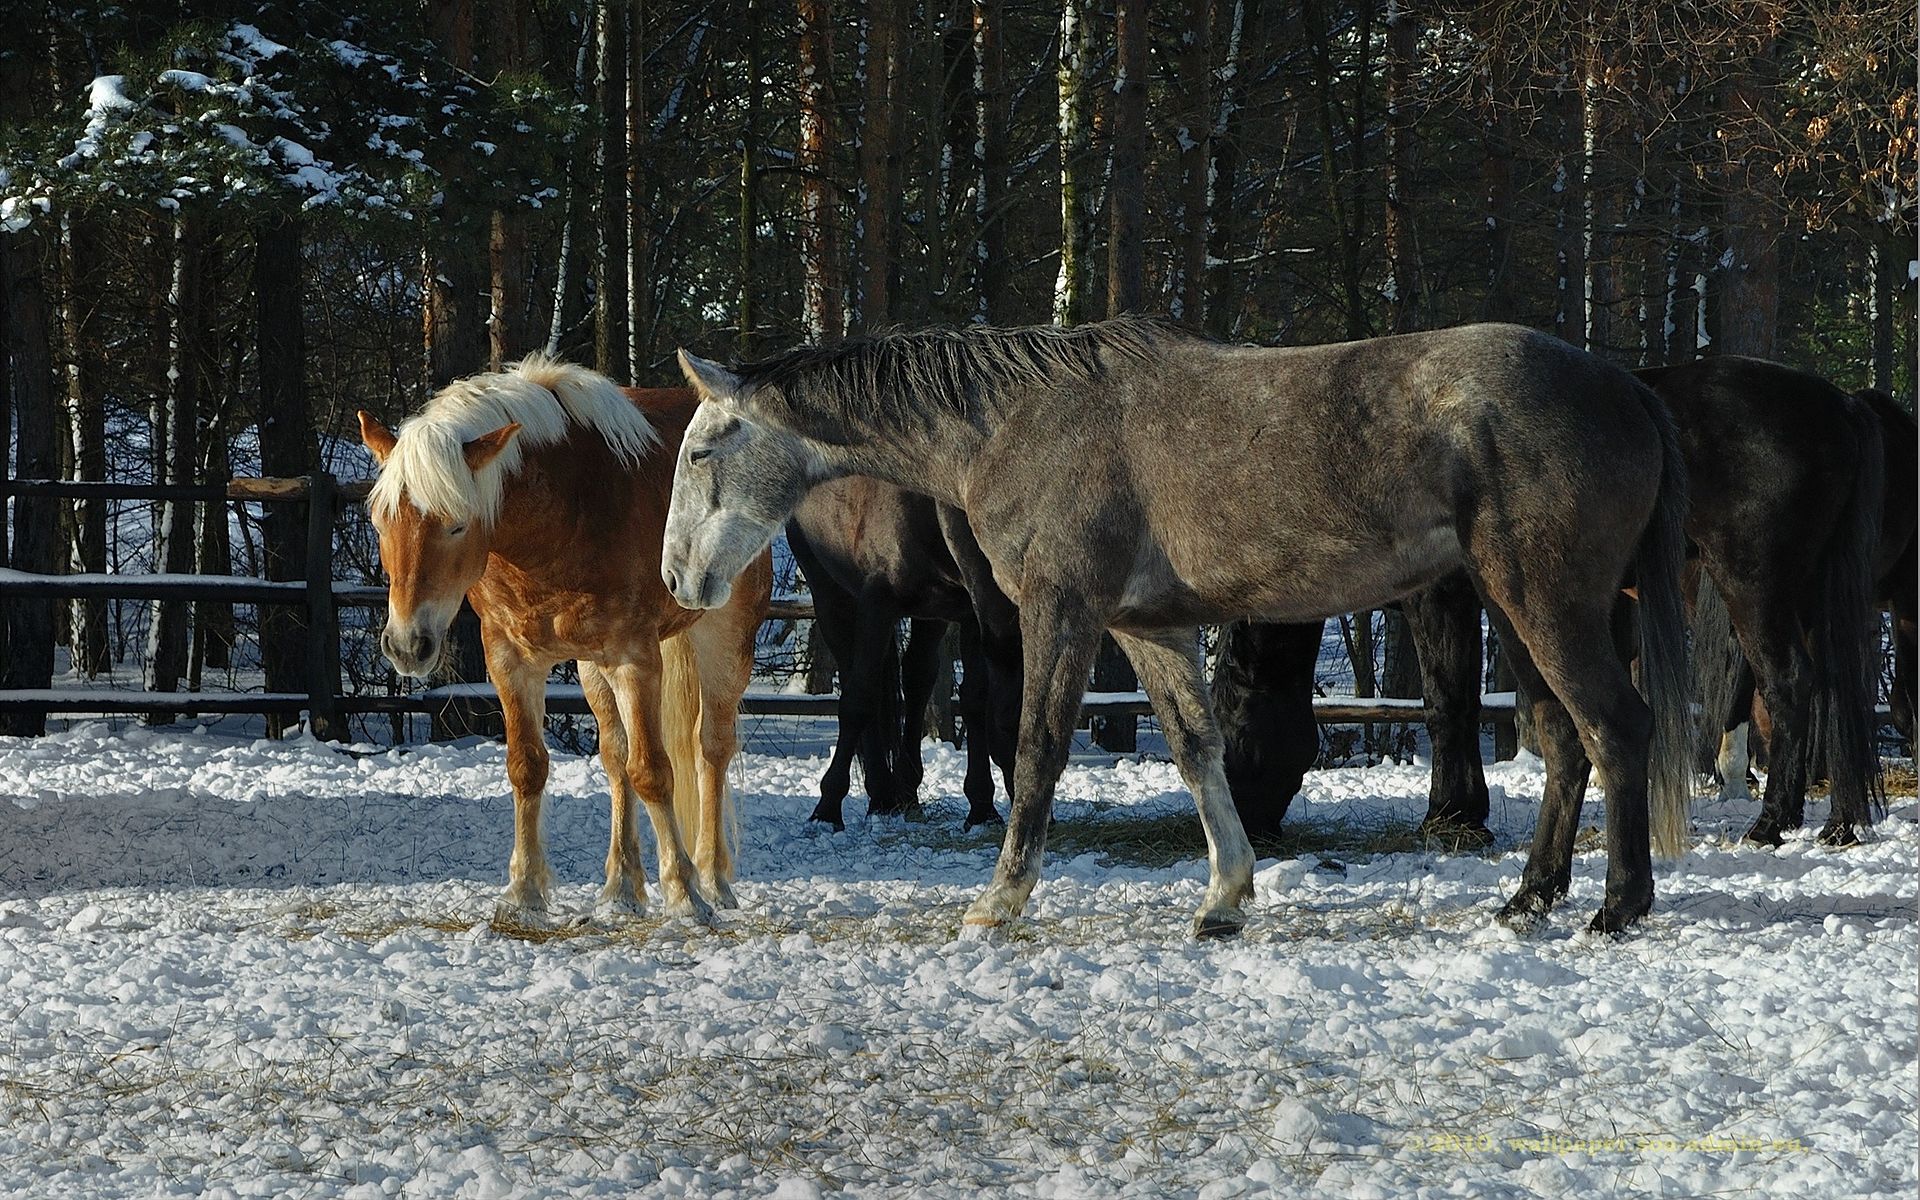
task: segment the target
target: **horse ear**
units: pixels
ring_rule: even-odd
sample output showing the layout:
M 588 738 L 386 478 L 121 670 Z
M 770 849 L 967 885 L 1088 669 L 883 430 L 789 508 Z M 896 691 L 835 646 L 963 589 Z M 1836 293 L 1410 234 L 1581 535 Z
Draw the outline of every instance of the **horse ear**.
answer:
M 377 463 L 383 465 L 392 451 L 397 441 L 396 435 L 365 409 L 357 411 L 362 441 Z
M 463 444 L 463 456 L 469 468 L 477 472 L 497 457 L 508 445 L 522 427 L 517 423 L 511 423 Z
M 743 399 L 743 382 L 738 375 L 720 364 L 694 355 L 682 348 L 678 352 L 679 364 L 685 377 L 703 396 L 729 409 L 737 408 Z

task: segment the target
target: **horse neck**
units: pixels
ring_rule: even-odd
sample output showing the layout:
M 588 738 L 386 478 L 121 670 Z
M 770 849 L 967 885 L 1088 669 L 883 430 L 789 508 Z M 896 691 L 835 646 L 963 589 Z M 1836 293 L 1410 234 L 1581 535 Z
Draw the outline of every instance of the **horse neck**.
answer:
M 617 541 L 634 527 L 657 529 L 664 523 L 667 495 L 664 487 L 648 473 L 648 467 L 669 456 L 649 454 L 636 470 L 619 461 L 598 437 L 577 435 L 562 442 L 527 451 L 515 476 L 506 480 L 502 506 L 492 535 L 492 552 L 524 568 L 583 558 L 582 551 L 592 552 L 599 543 Z
M 954 506 L 964 506 L 965 480 L 968 468 L 991 435 L 992 417 L 973 422 L 952 415 L 940 414 L 920 425 L 863 432 L 827 447 L 825 456 L 836 477 L 865 476 L 885 481 Z

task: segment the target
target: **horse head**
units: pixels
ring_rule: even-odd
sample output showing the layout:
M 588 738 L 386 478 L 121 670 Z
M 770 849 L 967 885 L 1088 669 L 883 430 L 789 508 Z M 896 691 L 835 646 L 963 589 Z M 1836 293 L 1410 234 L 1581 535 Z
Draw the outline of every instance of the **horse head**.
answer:
M 700 394 L 702 403 L 686 430 L 676 464 L 661 561 L 662 580 L 679 605 L 692 609 L 720 608 L 728 602 L 734 579 L 770 542 L 808 490 L 827 476 L 818 451 L 802 436 L 773 423 L 755 402 L 755 389 L 725 367 L 682 351 L 679 358 L 684 373 Z
M 471 495 L 474 489 L 458 480 L 440 479 L 442 486 L 421 486 L 425 476 L 481 472 L 507 448 L 521 427 L 513 423 L 459 444 L 457 456 L 450 445 L 436 456 L 430 447 L 403 446 L 402 438 L 412 434 L 406 425 L 398 436 L 365 410 L 358 413 L 363 442 L 382 470 L 384 487 L 377 485 L 369 507 L 377 535 L 382 568 L 389 581 L 387 621 L 380 640 L 383 652 L 400 675 L 424 679 L 432 674 L 441 659 L 447 633 L 465 594 L 485 571 L 493 528 L 492 516 L 451 498 Z M 389 473 L 398 450 L 406 471 Z

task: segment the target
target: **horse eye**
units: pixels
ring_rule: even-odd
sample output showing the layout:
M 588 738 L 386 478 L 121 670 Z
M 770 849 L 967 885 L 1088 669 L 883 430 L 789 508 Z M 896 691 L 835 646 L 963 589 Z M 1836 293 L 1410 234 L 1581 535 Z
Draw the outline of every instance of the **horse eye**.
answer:
M 687 457 L 688 464 L 694 464 L 703 461 L 711 456 L 713 452 L 712 447 L 702 447 L 689 450 Z
M 468 529 L 464 523 L 450 528 L 448 531 L 448 536 L 455 537 L 462 535 Z

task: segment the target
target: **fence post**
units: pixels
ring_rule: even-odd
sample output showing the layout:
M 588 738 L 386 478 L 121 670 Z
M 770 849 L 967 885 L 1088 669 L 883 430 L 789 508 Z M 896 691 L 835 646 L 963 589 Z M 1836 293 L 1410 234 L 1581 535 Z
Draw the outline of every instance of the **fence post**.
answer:
M 324 740 L 341 740 L 347 734 L 340 710 L 341 653 L 338 623 L 333 591 L 333 541 L 337 504 L 337 481 L 328 472 L 320 471 L 309 476 L 307 494 L 308 517 L 306 565 L 307 669 L 311 733 Z

